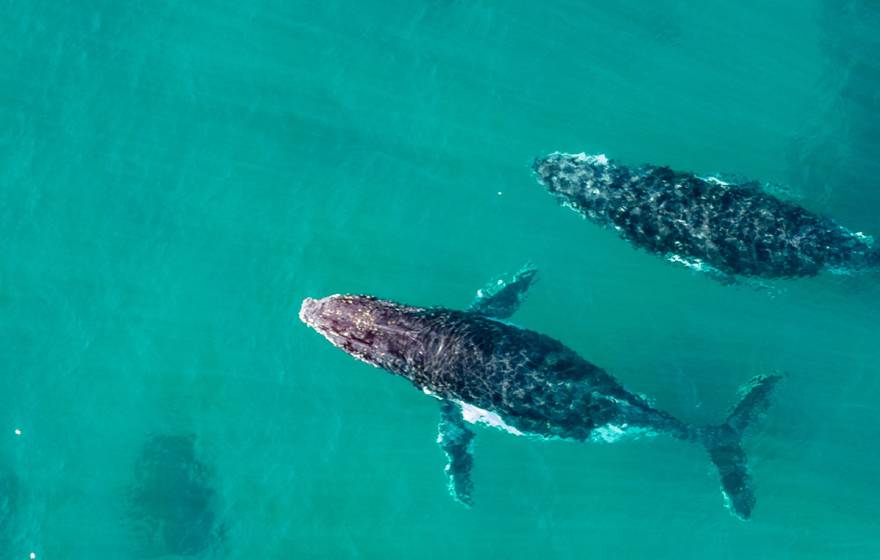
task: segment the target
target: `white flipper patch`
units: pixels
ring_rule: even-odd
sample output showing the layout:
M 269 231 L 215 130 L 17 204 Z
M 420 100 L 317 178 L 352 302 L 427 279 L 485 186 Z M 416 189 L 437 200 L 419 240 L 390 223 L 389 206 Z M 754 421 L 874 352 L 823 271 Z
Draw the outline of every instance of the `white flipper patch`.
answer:
M 497 414 L 463 402 L 458 402 L 461 408 L 464 420 L 472 424 L 481 423 L 498 428 L 518 436 L 524 435 L 522 432 L 504 422 L 502 418 Z

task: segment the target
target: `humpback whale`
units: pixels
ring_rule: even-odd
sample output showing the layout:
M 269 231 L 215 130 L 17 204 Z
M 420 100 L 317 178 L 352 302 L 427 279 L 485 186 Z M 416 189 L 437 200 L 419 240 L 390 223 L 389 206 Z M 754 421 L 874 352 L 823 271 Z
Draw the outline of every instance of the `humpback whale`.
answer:
M 729 283 L 738 277 L 781 278 L 812 276 L 824 270 L 839 273 L 849 273 L 880 265 L 880 253 L 869 236 L 848 230 L 830 219 L 813 213 L 790 201 L 779 198 L 756 182 L 705 177 L 651 165 L 632 168 L 621 165 L 603 155 L 568 154 L 558 152 L 535 160 L 533 170 L 538 180 L 560 202 L 594 223 L 616 230 L 620 236 L 639 248 L 712 275 L 716 279 Z
M 411 306 L 366 295 L 333 295 L 320 299 L 304 298 L 299 314 L 300 319 L 334 345 L 361 361 L 406 378 L 418 389 L 440 401 L 441 414 L 437 442 L 446 455 L 450 495 L 466 506 L 472 505 L 472 441 L 475 436 L 469 424 L 484 423 L 515 435 L 586 442 L 614 442 L 625 438 L 664 434 L 703 445 L 719 472 L 725 503 L 738 518 L 748 519 L 756 503 L 741 441 L 745 429 L 769 406 L 769 395 L 780 375 L 763 375 L 753 378 L 743 390 L 740 399 L 720 426 L 694 426 L 652 406 L 646 399 L 625 389 L 614 377 L 553 338 L 506 322 L 523 300 L 523 296 L 536 277 L 534 269 L 525 268 L 508 280 L 497 280 L 481 292 L 467 310 Z

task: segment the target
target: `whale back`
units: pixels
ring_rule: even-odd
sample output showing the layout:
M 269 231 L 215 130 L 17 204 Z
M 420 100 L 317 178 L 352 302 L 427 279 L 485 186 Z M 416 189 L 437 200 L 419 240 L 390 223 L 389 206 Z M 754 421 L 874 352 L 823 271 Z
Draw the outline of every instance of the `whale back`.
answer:
M 498 414 L 519 431 L 549 436 L 582 440 L 590 438 L 593 431 L 609 424 L 640 425 L 665 430 L 671 418 L 653 409 L 641 398 L 629 392 L 612 376 L 551 337 L 473 313 L 441 309 L 431 309 L 423 312 L 432 327 L 419 334 L 420 344 L 424 350 L 422 361 L 413 361 L 413 371 L 408 375 L 417 386 L 442 398 L 464 402 Z

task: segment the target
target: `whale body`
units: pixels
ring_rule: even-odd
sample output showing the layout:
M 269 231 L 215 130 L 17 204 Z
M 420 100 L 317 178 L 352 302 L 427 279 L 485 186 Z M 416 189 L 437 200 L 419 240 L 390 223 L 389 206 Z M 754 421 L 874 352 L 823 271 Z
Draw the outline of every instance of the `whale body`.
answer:
M 535 160 L 533 170 L 539 182 L 562 203 L 596 224 L 612 229 L 635 246 L 692 268 L 712 273 L 717 279 L 730 281 L 736 277 L 778 278 L 812 276 L 824 270 L 847 273 L 878 266 L 880 257 L 869 236 L 848 230 L 830 219 L 811 212 L 792 202 L 778 198 L 754 182 L 730 182 L 650 165 L 632 168 L 621 165 L 603 155 L 567 154 L 558 152 Z
M 508 303 L 496 306 L 479 301 L 468 310 L 416 307 L 362 295 L 335 295 L 319 299 L 304 299 L 299 318 L 337 347 L 360 360 L 408 379 L 417 389 L 441 401 L 441 417 L 438 442 L 448 457 L 447 471 L 452 496 L 468 506 L 472 502 L 470 472 L 473 462 L 470 445 L 474 435 L 467 423 L 483 423 L 520 436 L 588 442 L 611 442 L 626 438 L 665 434 L 704 445 L 720 472 L 723 491 L 731 511 L 742 519 L 750 517 L 755 501 L 740 439 L 751 420 L 768 406 L 768 394 L 780 376 L 761 376 L 754 378 L 722 426 L 694 427 L 650 405 L 644 398 L 626 390 L 614 377 L 551 337 L 520 327 L 478 311 L 488 308 L 508 317 L 522 300 L 501 289 L 484 296 Z M 528 288 L 533 275 L 517 286 L 516 280 L 509 285 L 518 294 Z

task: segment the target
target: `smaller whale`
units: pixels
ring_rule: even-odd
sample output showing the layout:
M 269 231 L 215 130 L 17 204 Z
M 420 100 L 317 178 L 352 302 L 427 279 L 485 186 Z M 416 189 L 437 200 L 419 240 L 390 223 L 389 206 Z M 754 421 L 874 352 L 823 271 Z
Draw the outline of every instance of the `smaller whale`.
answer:
M 739 276 L 771 279 L 812 276 L 826 270 L 836 273 L 850 273 L 880 266 L 880 253 L 873 246 L 873 239 L 861 233 L 850 231 L 829 218 L 817 215 L 790 201 L 781 199 L 757 183 L 740 180 L 731 182 L 650 165 L 632 168 L 621 165 L 603 155 L 568 154 L 558 152 L 535 160 L 533 170 L 538 180 L 560 202 L 594 223 L 614 230 L 634 246 L 710 275 L 726 283 L 731 283 Z
M 696 427 L 652 406 L 646 399 L 625 389 L 614 377 L 554 339 L 503 321 L 515 312 L 536 276 L 534 269 L 525 268 L 508 281 L 498 280 L 479 292 L 477 299 L 466 311 L 411 306 L 363 295 L 335 295 L 319 299 L 305 298 L 298 317 L 335 346 L 362 361 L 408 379 L 420 391 L 439 400 L 441 416 L 437 441 L 446 455 L 450 494 L 464 505 L 472 505 L 472 444 L 475 434 L 467 424 L 483 423 L 515 435 L 547 440 L 560 439 L 581 442 L 614 442 L 625 438 L 648 437 L 663 434 L 704 446 L 720 474 L 722 491 L 728 508 L 742 520 L 751 516 L 755 500 L 741 440 L 746 429 L 769 406 L 769 396 L 780 375 L 757 376 L 743 389 L 741 398 L 721 425 Z

